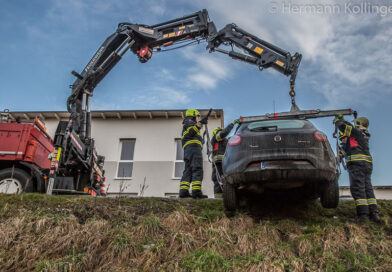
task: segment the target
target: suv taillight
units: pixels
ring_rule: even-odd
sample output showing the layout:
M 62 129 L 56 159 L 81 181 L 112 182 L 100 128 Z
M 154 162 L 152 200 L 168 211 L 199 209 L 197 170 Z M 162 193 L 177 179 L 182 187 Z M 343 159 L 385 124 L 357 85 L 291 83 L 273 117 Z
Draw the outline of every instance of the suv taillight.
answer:
M 240 144 L 242 140 L 242 137 L 240 135 L 236 135 L 236 134 L 232 136 L 228 142 L 228 145 L 231 146 L 235 146 Z
M 314 137 L 317 141 L 322 142 L 326 142 L 327 140 L 327 136 L 323 133 L 319 131 L 315 131 L 314 133 Z

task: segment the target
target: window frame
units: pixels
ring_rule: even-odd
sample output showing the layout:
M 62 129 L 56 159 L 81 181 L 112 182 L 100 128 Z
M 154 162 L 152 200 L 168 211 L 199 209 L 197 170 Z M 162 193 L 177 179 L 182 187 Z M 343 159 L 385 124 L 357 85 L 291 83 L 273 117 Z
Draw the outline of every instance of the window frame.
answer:
M 174 141 L 175 150 L 174 155 L 173 167 L 172 174 L 172 180 L 181 180 L 182 176 L 176 177 L 175 174 L 176 163 L 183 162 L 185 165 L 185 161 L 183 159 L 181 160 L 177 160 L 177 155 L 178 149 L 177 151 L 178 146 L 177 142 L 181 142 L 182 139 L 180 138 L 175 138 Z M 182 150 L 182 145 L 181 148 Z M 183 153 L 183 150 L 182 151 Z
M 135 150 L 136 144 L 136 138 L 121 138 L 119 139 L 118 156 L 116 171 L 114 180 L 115 179 L 118 180 L 131 180 L 133 176 L 134 157 Z M 133 140 L 134 142 L 134 146 L 133 159 L 131 160 L 121 160 L 121 155 L 122 151 L 123 141 L 127 141 L 125 140 Z M 123 162 L 125 163 L 127 162 L 131 162 L 132 164 L 132 176 L 130 177 L 118 177 L 119 164 Z

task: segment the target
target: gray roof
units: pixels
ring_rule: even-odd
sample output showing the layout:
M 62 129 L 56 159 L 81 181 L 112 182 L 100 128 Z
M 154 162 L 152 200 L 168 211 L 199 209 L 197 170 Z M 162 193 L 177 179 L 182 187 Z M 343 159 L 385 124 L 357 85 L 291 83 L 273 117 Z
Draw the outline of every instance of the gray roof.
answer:
M 95 119 L 153 119 L 160 118 L 164 119 L 175 118 L 184 118 L 186 109 L 163 109 L 161 110 L 106 110 L 92 111 L 92 118 Z M 51 119 L 55 119 L 59 120 L 64 119 L 68 119 L 71 113 L 64 111 L 14 111 L 9 113 L 12 120 L 18 118 L 22 121 L 28 121 L 33 120 L 36 116 L 43 120 Z M 210 118 L 221 119 L 222 126 L 224 122 L 224 114 L 223 109 L 213 109 Z M 199 109 L 202 116 L 207 115 L 209 109 Z

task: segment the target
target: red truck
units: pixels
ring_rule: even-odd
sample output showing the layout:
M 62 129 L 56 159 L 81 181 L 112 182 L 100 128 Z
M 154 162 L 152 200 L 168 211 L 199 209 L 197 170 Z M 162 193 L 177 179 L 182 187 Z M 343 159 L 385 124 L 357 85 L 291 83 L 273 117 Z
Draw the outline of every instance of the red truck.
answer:
M 52 143 L 53 141 L 46 131 L 45 125 L 37 118 L 31 123 L 21 123 L 17 121 L 10 122 L 8 110 L 0 114 L 0 193 L 44 192 L 45 192 L 45 185 L 51 162 L 49 156 L 53 152 L 54 148 Z

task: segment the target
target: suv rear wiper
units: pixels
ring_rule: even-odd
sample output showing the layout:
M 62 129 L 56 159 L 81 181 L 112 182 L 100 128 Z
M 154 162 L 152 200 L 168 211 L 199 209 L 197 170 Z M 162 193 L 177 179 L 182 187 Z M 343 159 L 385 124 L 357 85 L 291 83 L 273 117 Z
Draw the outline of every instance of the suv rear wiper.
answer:
M 278 128 L 275 124 L 275 126 L 269 126 L 259 127 L 251 129 L 250 130 L 250 131 L 259 132 L 273 131 L 277 131 L 277 127 Z

